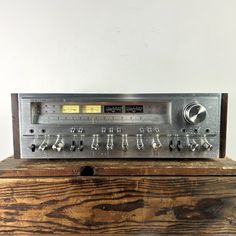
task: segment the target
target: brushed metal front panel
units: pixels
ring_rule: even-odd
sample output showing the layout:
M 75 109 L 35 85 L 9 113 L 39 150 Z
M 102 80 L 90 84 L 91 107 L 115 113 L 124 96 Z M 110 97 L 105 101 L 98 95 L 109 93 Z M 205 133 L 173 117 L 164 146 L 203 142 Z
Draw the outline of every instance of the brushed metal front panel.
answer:
M 220 130 L 221 94 L 217 93 L 212 93 L 208 94 L 18 94 L 20 127 L 20 154 L 22 159 L 51 158 L 174 158 L 210 158 L 219 157 L 220 139 Z M 201 113 L 201 107 L 205 108 L 204 119 L 200 123 L 192 124 L 187 121 L 184 117 L 184 109 L 190 104 L 199 104 L 202 106 L 197 110 Z M 63 140 L 63 146 L 59 151 L 51 149 L 58 137 Z M 98 150 L 92 150 L 91 146 L 94 140 L 94 135 L 97 135 L 99 146 Z M 122 150 L 122 135 L 126 135 L 128 143 L 127 150 Z M 113 144 L 112 148 L 107 150 L 108 138 L 109 134 L 113 136 Z M 39 150 L 40 145 L 46 138 L 47 144 L 46 150 Z M 139 150 L 136 143 L 140 141 L 141 135 L 143 147 Z M 161 145 L 154 149 L 156 138 L 158 138 Z M 206 141 L 213 146 L 208 151 L 206 148 L 205 143 Z M 189 146 L 194 143 L 198 144 L 195 150 Z M 81 139 L 83 143 L 82 151 L 79 149 Z M 76 144 L 76 149 L 71 151 L 72 144 Z M 196 119 L 194 113 L 189 121 Z

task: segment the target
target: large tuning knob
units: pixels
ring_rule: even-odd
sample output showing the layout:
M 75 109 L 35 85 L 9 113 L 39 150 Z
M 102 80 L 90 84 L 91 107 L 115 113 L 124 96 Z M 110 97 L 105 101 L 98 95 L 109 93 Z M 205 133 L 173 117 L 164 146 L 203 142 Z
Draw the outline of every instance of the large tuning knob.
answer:
M 183 115 L 185 120 L 190 124 L 197 124 L 205 120 L 207 113 L 207 112 L 206 108 L 202 105 L 198 103 L 190 103 L 184 108 Z

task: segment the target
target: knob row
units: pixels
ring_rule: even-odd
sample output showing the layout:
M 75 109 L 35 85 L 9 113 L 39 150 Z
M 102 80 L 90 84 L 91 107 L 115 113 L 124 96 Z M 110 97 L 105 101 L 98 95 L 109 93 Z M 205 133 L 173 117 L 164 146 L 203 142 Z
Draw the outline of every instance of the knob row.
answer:
M 169 151 L 175 151 L 173 150 L 181 151 L 186 148 L 193 152 L 203 147 L 204 150 L 210 151 L 214 148 L 207 139 L 206 135 L 201 137 L 201 142 L 197 142 L 194 137 L 190 137 L 189 135 L 185 135 L 187 141 L 183 142 L 177 137 L 169 140 Z M 70 146 L 70 151 L 75 152 L 77 149 L 83 152 L 84 148 L 84 137 L 83 133 L 78 136 L 75 134 L 73 134 Z M 57 135 L 56 140 L 51 147 L 54 150 L 60 152 L 65 147 L 65 143 L 64 139 L 61 135 Z M 151 146 L 154 151 L 158 151 L 163 146 L 160 140 L 159 134 L 155 134 L 152 138 L 151 142 Z M 99 134 L 92 134 L 91 150 L 96 151 L 100 149 L 100 138 Z M 114 134 L 106 134 L 106 150 L 114 150 Z M 128 134 L 121 134 L 121 147 L 122 151 L 126 151 L 129 149 Z M 139 151 L 144 149 L 143 134 L 140 133 L 136 135 L 136 147 Z M 44 139 L 38 147 L 39 150 L 44 151 L 50 147 L 49 143 L 49 135 L 45 135 Z M 33 153 L 36 149 L 36 144 L 32 144 L 29 147 Z
M 211 151 L 213 149 L 213 145 L 208 141 L 206 135 L 205 135 L 201 137 L 201 141 L 200 143 L 196 141 L 194 137 L 190 138 L 190 136 L 188 135 L 186 135 L 186 146 L 190 151 L 194 152 L 202 147 L 203 149 L 207 151 Z M 185 148 L 185 147 L 181 141 L 182 140 L 177 139 L 176 141 L 172 140 L 170 140 L 169 145 L 169 150 L 172 151 L 176 150 L 181 151 Z

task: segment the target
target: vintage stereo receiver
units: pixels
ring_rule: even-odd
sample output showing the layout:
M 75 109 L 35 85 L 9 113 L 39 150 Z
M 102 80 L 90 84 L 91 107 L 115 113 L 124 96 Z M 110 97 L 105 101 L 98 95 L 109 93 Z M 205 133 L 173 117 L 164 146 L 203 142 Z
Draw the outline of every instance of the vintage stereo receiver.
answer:
M 12 94 L 13 125 L 14 137 L 14 150 L 16 158 L 28 159 L 71 158 L 213 158 L 225 156 L 226 125 L 227 107 L 227 94 L 213 93 L 191 93 L 187 94 Z

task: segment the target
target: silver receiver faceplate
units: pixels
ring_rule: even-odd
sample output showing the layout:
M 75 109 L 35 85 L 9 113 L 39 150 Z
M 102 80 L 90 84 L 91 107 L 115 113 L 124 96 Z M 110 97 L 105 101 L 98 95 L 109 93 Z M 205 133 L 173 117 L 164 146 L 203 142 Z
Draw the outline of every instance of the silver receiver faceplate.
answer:
M 221 93 L 211 93 L 209 94 L 18 94 L 19 122 L 19 142 L 20 158 L 26 159 L 71 158 L 194 158 L 208 158 L 219 157 L 220 151 Z

